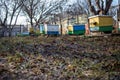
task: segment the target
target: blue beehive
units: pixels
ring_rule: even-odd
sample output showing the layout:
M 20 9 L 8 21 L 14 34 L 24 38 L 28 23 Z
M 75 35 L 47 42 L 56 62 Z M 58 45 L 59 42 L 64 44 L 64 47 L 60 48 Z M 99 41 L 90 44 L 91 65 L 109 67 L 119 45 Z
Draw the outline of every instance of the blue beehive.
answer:
M 44 34 L 45 32 L 44 25 L 42 24 L 40 24 L 40 33 Z
M 50 35 L 59 35 L 59 31 L 47 31 L 47 34 Z
M 74 25 L 73 27 L 73 31 L 80 30 L 85 30 L 85 25 Z
M 85 25 L 73 25 L 73 34 L 77 35 L 81 35 L 85 34 Z

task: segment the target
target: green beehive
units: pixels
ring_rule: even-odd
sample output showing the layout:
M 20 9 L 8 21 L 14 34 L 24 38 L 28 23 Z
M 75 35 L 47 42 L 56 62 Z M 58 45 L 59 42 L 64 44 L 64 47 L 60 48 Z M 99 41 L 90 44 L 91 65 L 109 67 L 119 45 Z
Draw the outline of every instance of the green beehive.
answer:
M 71 35 L 73 34 L 73 31 L 68 31 L 68 34 Z
M 73 26 L 71 25 L 69 25 L 67 26 L 68 30 L 68 34 L 71 35 L 73 34 Z
M 82 35 L 86 32 L 81 30 L 81 32 L 79 29 L 78 31 L 74 31 L 73 34 L 78 35 Z
M 90 31 L 95 32 L 93 31 L 106 32 L 114 30 L 113 29 L 113 20 L 112 16 L 100 15 L 95 16 L 89 17 Z

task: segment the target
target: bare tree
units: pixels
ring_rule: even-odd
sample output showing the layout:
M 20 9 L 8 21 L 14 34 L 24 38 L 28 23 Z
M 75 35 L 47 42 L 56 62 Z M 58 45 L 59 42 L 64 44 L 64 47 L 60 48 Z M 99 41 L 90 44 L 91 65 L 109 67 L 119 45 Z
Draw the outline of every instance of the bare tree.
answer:
M 79 8 L 83 10 L 83 14 L 84 13 L 88 15 L 90 14 L 89 7 L 87 1 L 88 0 L 77 0 L 77 3 L 78 7 L 81 7 Z
M 7 32 L 9 33 L 9 36 L 11 36 L 11 33 L 13 28 L 16 24 L 18 17 L 18 16 L 20 13 L 22 5 L 22 2 L 25 0 L 8 0 L 10 1 L 4 0 L 0 0 L 0 2 L 2 5 L 0 12 L 1 11 L 2 11 L 0 15 L 2 16 L 0 18 L 1 28 L 2 26 L 1 31 L 3 37 L 4 35 L 4 33 Z M 13 24 L 14 24 L 14 26 L 10 26 Z
M 85 1 L 81 0 L 77 0 L 77 1 L 72 4 L 73 5 L 68 5 L 68 7 L 66 11 L 68 15 L 68 25 L 69 23 L 69 18 L 70 16 L 75 17 L 76 17 L 77 21 L 78 24 L 79 22 L 79 15 L 82 14 L 88 14 L 88 8 L 87 10 L 88 6 L 87 7 Z
M 59 4 L 64 3 L 62 2 L 66 0 L 61 0 L 55 1 L 57 0 L 53 1 L 55 0 L 51 1 L 53 0 L 50 1 L 46 0 L 26 0 L 24 3 L 23 11 L 26 15 L 28 18 L 29 23 L 30 21 L 31 27 L 35 27 L 39 25 L 39 23 L 44 22 L 44 21 L 51 13 L 52 12 L 58 8 L 59 6 Z M 36 23 L 35 24 L 35 25 L 32 24 Z
M 0 29 L 1 33 L 1 36 L 4 36 L 4 34 L 7 29 L 7 24 L 8 12 L 8 8 L 5 2 L 5 1 L 0 0 L 2 1 L 0 1 L 1 5 L 0 12 L 1 18 L 0 16 L 0 21 L 1 31 Z M 3 11 L 3 12 L 2 13 L 2 11 Z
M 89 7 L 90 11 L 94 14 L 92 15 L 104 14 L 102 15 L 107 15 L 111 6 L 111 5 L 113 1 L 114 0 L 87 0 L 90 8 Z M 93 3 L 94 1 L 94 5 Z
M 110 7 L 109 14 L 113 16 L 117 16 L 116 15 L 118 8 L 119 5 L 114 5 Z

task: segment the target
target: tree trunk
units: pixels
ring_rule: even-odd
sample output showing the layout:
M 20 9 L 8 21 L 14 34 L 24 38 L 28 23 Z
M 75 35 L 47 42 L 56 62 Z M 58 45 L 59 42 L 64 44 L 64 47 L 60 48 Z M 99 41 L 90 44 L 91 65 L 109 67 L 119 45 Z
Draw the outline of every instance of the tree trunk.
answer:
M 92 4 L 91 0 L 88 0 L 88 2 L 89 8 L 92 14 L 95 15 L 96 15 L 96 11 L 94 6 Z
M 105 11 L 105 15 L 107 15 L 108 12 L 113 1 L 114 0 L 106 0 L 106 7 L 104 13 Z
M 77 24 L 79 24 L 79 15 L 77 13 Z
M 33 27 L 33 21 L 31 17 L 30 22 L 32 29 Z
M 61 17 L 59 17 L 60 21 L 60 26 L 61 34 L 61 36 L 63 31 L 62 30 L 62 24 Z
M 96 4 L 94 5 L 93 5 L 91 0 L 88 0 L 88 5 L 89 5 L 89 8 L 92 14 L 93 13 L 93 15 L 100 15 L 101 13 L 102 15 L 107 15 L 109 11 L 111 4 L 112 4 L 113 0 L 107 0 L 105 1 L 106 3 L 105 5 L 103 0 L 96 0 Z M 97 6 L 97 9 L 95 7 Z M 100 5 L 101 4 L 101 5 Z M 98 10 L 97 9 L 98 9 Z
M 68 14 L 68 19 L 67 24 L 70 25 L 69 18 L 69 12 Z
M 2 27 L 1 30 L 1 37 L 5 37 L 5 33 L 7 30 L 7 26 L 4 24 L 2 24 L 1 27 Z
M 2 30 L 1 33 L 1 37 L 4 37 L 5 36 L 5 32 L 4 28 L 2 29 L 0 30 Z

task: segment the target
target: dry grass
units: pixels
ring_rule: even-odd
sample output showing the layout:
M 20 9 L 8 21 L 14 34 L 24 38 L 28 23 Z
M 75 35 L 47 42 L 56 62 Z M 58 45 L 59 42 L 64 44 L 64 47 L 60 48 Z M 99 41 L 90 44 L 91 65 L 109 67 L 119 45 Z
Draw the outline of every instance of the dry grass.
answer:
M 15 79 L 19 80 L 20 79 L 27 80 L 25 79 L 40 80 L 119 80 L 120 78 L 120 37 L 118 36 L 112 37 L 114 36 L 104 37 L 78 37 L 74 36 L 50 37 L 46 37 L 41 36 L 37 37 L 20 37 L 6 38 L 2 38 L 0 41 L 0 69 L 0 79 L 11 79 L 11 80 Z

